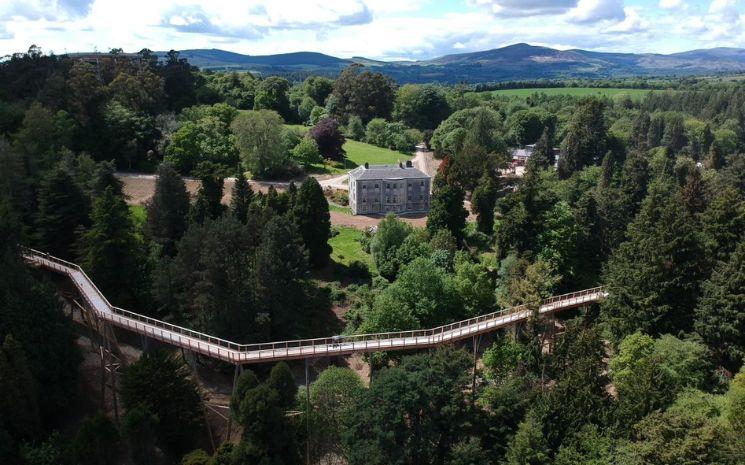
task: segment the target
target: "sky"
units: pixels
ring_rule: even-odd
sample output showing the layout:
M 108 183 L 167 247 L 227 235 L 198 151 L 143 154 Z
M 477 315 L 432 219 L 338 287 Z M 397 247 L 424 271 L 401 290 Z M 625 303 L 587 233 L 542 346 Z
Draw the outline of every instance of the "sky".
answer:
M 260 55 L 299 51 L 316 51 L 344 58 L 359 56 L 376 59 L 428 59 L 448 54 L 484 50 L 522 42 L 562 49 L 577 48 L 600 51 L 670 53 L 694 49 L 725 46 L 745 48 L 745 0 L 327 0 L 0 0 L 0 56 L 25 51 L 34 43 L 46 52 L 63 53 L 123 48 L 127 53 L 146 48 L 154 50 L 216 48 L 252 55 Z

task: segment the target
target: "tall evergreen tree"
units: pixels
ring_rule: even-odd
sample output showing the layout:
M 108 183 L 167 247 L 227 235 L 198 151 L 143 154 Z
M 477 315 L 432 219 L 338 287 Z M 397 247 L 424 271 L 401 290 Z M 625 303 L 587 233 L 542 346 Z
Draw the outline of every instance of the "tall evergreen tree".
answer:
M 103 194 L 95 202 L 91 216 L 92 226 L 81 236 L 81 251 L 80 258 L 81 264 L 104 294 L 116 305 L 133 306 L 137 304 L 139 295 L 143 288 L 140 252 L 128 207 L 122 197 L 115 195 L 112 187 L 107 187 Z
M 262 234 L 262 240 L 256 256 L 256 272 L 260 311 L 265 314 L 271 332 L 267 336 L 273 339 L 294 336 L 298 322 L 298 313 L 304 306 L 303 280 L 308 273 L 308 255 L 302 243 L 302 239 L 294 224 L 284 217 L 275 217 L 268 222 Z
M 107 187 L 112 187 L 115 195 L 119 196 L 123 195 L 123 182 L 115 176 L 116 168 L 114 161 L 104 161 L 97 164 L 92 187 L 92 192 L 94 196 L 98 196 L 104 193 Z
M 548 445 L 543 435 L 542 425 L 537 417 L 534 413 L 529 412 L 525 419 L 521 422 L 515 435 L 510 442 L 506 455 L 505 465 L 547 465 L 551 463 Z
M 740 241 L 736 249 L 732 254 L 728 262 L 721 262 L 708 280 L 704 282 L 702 296 L 696 309 L 696 315 L 695 328 L 717 357 L 719 362 L 731 369 L 735 368 L 745 360 L 745 241 Z
M 145 226 L 145 233 L 149 238 L 163 247 L 165 254 L 172 256 L 175 252 L 175 244 L 182 236 L 188 227 L 189 199 L 189 194 L 186 188 L 184 181 L 175 169 L 170 164 L 164 163 L 158 167 L 154 196 L 147 205 L 147 218 Z
M 224 208 L 221 202 L 223 194 L 224 178 L 219 167 L 209 162 L 201 162 L 197 169 L 200 182 L 200 186 L 190 212 L 191 222 L 203 223 L 207 218 L 216 219 L 222 215 Z
M 498 193 L 497 186 L 490 172 L 485 172 L 478 182 L 477 186 L 472 193 L 471 202 L 473 212 L 477 214 L 477 227 L 480 232 L 490 235 L 493 231 L 494 219 L 494 211 Z
M 461 187 L 452 184 L 448 184 L 434 191 L 427 220 L 427 228 L 432 235 L 440 229 L 448 229 L 459 244 L 463 241 L 464 230 L 468 213 L 463 204 L 465 194 Z
M 572 174 L 588 165 L 598 164 L 605 154 L 607 133 L 604 115 L 604 104 L 596 98 L 590 98 L 581 103 L 577 108 L 567 128 L 566 135 L 562 144 L 562 155 L 559 161 L 558 171 L 562 178 L 568 178 Z
M 298 230 L 307 250 L 310 264 L 318 269 L 328 263 L 331 251 L 328 241 L 330 237 L 330 219 L 328 203 L 319 184 L 315 178 L 309 176 L 302 184 L 298 192 L 292 214 Z
M 240 170 L 233 187 L 230 207 L 232 214 L 241 222 L 246 224 L 250 205 L 253 199 L 253 192 L 245 176 L 244 170 Z
M 14 339 L 12 335 L 8 333 L 0 349 L 0 417 L 8 433 L 17 440 L 26 439 L 33 439 L 40 429 L 40 415 L 37 396 L 37 387 L 36 382 L 30 370 L 26 356 L 18 341 Z
M 707 256 L 715 265 L 717 261 L 727 261 L 739 243 L 745 238 L 745 200 L 736 188 L 728 186 L 718 191 L 700 217 L 704 245 Z
M 604 275 L 604 281 L 610 296 L 602 303 L 603 318 L 613 334 L 619 338 L 639 330 L 652 334 L 675 333 L 680 330 L 690 330 L 692 325 L 693 309 L 698 296 L 700 280 L 705 270 L 705 259 L 697 232 L 697 225 L 685 209 L 679 197 L 670 193 L 671 188 L 658 183 L 652 188 L 639 213 L 629 226 L 627 234 L 628 240 L 619 246 L 607 264 Z
M 644 152 L 649 149 L 648 142 L 648 135 L 651 124 L 651 121 L 649 113 L 645 111 L 640 111 L 634 120 L 632 128 L 631 139 L 631 144 L 634 149 Z
M 46 175 L 42 181 L 39 192 L 39 209 L 37 219 L 37 228 L 39 247 L 44 251 L 57 256 L 68 259 L 73 258 L 79 228 L 89 225 L 89 217 L 90 205 L 85 195 L 69 173 L 60 168 L 55 168 Z
M 530 157 L 528 163 L 534 164 L 537 168 L 544 169 L 554 166 L 555 162 L 553 130 L 549 127 L 546 127 L 538 140 Z

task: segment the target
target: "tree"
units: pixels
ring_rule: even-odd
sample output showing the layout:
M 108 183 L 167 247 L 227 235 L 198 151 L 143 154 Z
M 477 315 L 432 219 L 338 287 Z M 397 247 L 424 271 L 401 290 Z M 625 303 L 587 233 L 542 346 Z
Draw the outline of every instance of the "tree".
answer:
M 346 137 L 358 141 L 363 141 L 365 137 L 365 132 L 366 128 L 362 121 L 360 117 L 356 115 L 351 115 L 348 120 L 345 132 Z
M 477 229 L 483 233 L 489 235 L 493 232 L 494 220 L 494 211 L 496 204 L 498 191 L 497 186 L 492 176 L 489 172 L 485 172 L 482 176 L 472 194 L 471 203 L 473 212 L 478 215 L 477 220 Z
M 120 196 L 124 196 L 124 184 L 116 175 L 116 164 L 112 161 L 104 161 L 97 164 L 92 182 L 91 191 L 94 196 L 100 196 L 105 192 L 106 188 L 111 187 L 115 195 Z
M 537 141 L 548 125 L 553 126 L 555 118 L 544 110 L 533 108 L 513 112 L 506 121 L 506 125 L 509 131 L 511 137 L 517 144 L 522 146 L 535 143 Z
M 334 82 L 332 79 L 320 76 L 308 76 L 303 83 L 303 87 L 304 93 L 314 101 L 316 105 L 323 106 L 327 98 L 333 90 Z
M 441 155 L 458 155 L 467 141 L 482 148 L 488 153 L 499 153 L 504 152 L 506 146 L 498 130 L 502 124 L 502 119 L 499 113 L 488 107 L 479 106 L 474 108 L 469 108 L 457 111 L 452 114 L 435 129 L 431 139 L 430 144 L 436 154 Z
M 669 188 L 656 184 L 650 191 L 634 221 L 629 225 L 627 234 L 628 240 L 620 245 L 608 261 L 603 278 L 610 296 L 601 303 L 602 316 L 611 332 L 619 339 L 638 330 L 653 334 L 671 333 L 692 328 L 693 311 L 699 292 L 699 287 L 704 269 L 704 259 L 695 224 L 685 210 L 680 199 L 669 193 Z
M 106 465 L 115 461 L 117 456 L 117 451 L 119 444 L 119 434 L 116 427 L 103 413 L 99 411 L 92 417 L 86 418 L 82 423 L 71 445 L 72 453 L 75 463 L 82 465 Z
M 471 383 L 468 375 L 469 357 L 465 352 L 451 349 L 440 349 L 431 354 L 421 354 L 404 357 L 398 367 L 383 369 L 375 378 L 370 388 L 362 393 L 355 408 L 348 410 L 342 438 L 345 454 L 350 465 L 366 464 L 417 463 L 443 464 L 453 446 L 467 438 L 468 407 L 466 389 Z
M 140 251 L 128 207 L 122 197 L 115 195 L 112 188 L 108 187 L 100 197 L 95 200 L 91 217 L 92 225 L 81 237 L 81 247 L 80 262 L 96 284 L 114 304 L 134 307 L 139 300 L 140 294 L 143 290 Z M 121 283 L 128 283 L 124 287 Z
M 353 64 L 343 70 L 334 83 L 333 91 L 330 98 L 335 99 L 336 115 L 340 116 L 341 121 L 346 121 L 350 115 L 358 115 L 365 123 L 373 118 L 378 117 L 386 118 L 390 116 L 394 101 L 395 93 L 395 84 L 391 78 L 380 73 L 369 71 L 364 71 L 361 65 Z
M 701 215 L 700 219 L 702 228 L 703 244 L 707 255 L 713 263 L 728 260 L 745 235 L 745 199 L 735 188 L 728 186 L 717 192 Z
M 599 99 L 591 98 L 582 102 L 578 107 L 569 123 L 562 145 L 562 156 L 559 162 L 558 172 L 562 178 L 567 178 L 573 173 L 580 170 L 585 166 L 597 164 L 605 154 L 606 142 L 606 130 L 604 114 L 604 105 Z
M 319 120 L 309 132 L 310 137 L 317 143 L 318 150 L 323 157 L 334 160 L 340 161 L 344 159 L 345 153 L 343 146 L 345 142 L 345 138 L 339 129 L 339 122 L 333 118 L 326 117 Z
M 25 354 L 22 347 L 11 334 L 7 334 L 0 349 L 0 417 L 8 435 L 17 440 L 34 438 L 41 426 L 41 421 L 38 400 L 38 387 L 31 371 Z
M 269 328 L 268 340 L 295 336 L 297 328 L 301 322 L 297 311 L 307 305 L 302 281 L 308 272 L 308 253 L 303 245 L 301 236 L 292 222 L 283 216 L 270 219 L 262 234 L 261 242 L 256 255 L 256 267 L 258 306 L 264 320 Z
M 39 247 L 49 253 L 66 259 L 73 258 L 78 228 L 87 226 L 90 222 L 88 216 L 90 208 L 87 198 L 68 172 L 60 168 L 55 168 L 43 177 L 39 191 L 39 209 L 36 223 Z
M 165 150 L 165 160 L 171 163 L 179 171 L 186 174 L 191 173 L 200 163 L 205 161 L 228 167 L 234 167 L 238 161 L 238 152 L 241 148 L 240 133 L 233 128 L 235 134 L 231 134 L 231 123 L 218 114 L 205 113 L 187 120 L 170 136 L 170 141 Z M 251 114 L 251 111 L 240 115 Z M 241 118 L 236 117 L 234 123 Z
M 512 439 L 507 450 L 505 464 L 510 465 L 547 465 L 551 462 L 549 456 L 549 451 L 548 446 L 542 432 L 542 425 L 534 413 L 530 412 L 520 424 L 516 434 Z
M 225 208 L 222 204 L 224 181 L 220 168 L 208 162 L 205 162 L 199 165 L 198 170 L 200 185 L 195 201 L 191 208 L 190 215 L 191 222 L 203 223 L 207 218 L 215 220 L 223 214 Z
M 695 330 L 699 333 L 715 355 L 718 361 L 728 367 L 733 368 L 741 364 L 745 356 L 745 243 L 741 240 L 736 249 L 732 254 L 728 262 L 720 262 L 713 272 L 710 278 L 702 284 L 702 295 L 696 308 Z
M 291 85 L 288 80 L 284 78 L 275 76 L 270 76 L 261 81 L 257 87 L 254 102 L 254 110 L 272 110 L 276 112 L 286 120 L 291 120 L 289 99 L 287 94 Z
M 460 297 L 463 303 L 466 315 L 471 317 L 483 314 L 489 313 L 495 304 L 494 291 L 494 285 L 493 281 L 490 277 L 487 267 L 481 263 L 475 263 L 462 252 L 456 253 L 455 266 L 455 283 Z
M 194 441 L 203 424 L 202 401 L 197 386 L 189 378 L 187 368 L 173 355 L 161 349 L 143 353 L 140 359 L 128 367 L 121 379 L 121 399 L 127 411 L 145 404 L 158 418 L 158 423 L 154 426 L 159 444 L 174 456 L 178 456 L 193 447 Z
M 286 170 L 287 155 L 282 145 L 282 120 L 276 112 L 265 110 L 242 112 L 233 122 L 231 127 L 236 138 L 236 143 L 245 169 L 251 171 L 254 176 L 261 177 L 277 176 Z
M 164 81 L 164 88 L 166 96 L 166 102 L 169 109 L 177 112 L 186 107 L 193 105 L 196 101 L 196 77 L 192 70 L 192 66 L 188 62 L 186 58 L 179 58 L 179 52 L 171 49 L 166 55 L 166 59 L 162 69 L 162 74 Z
M 433 234 L 440 229 L 448 229 L 459 244 L 462 242 L 466 220 L 468 213 L 463 204 L 465 193 L 460 187 L 450 184 L 434 191 L 427 220 L 427 229 Z
M 555 160 L 553 133 L 553 129 L 547 126 L 543 130 L 542 134 L 538 140 L 530 157 L 527 162 L 539 169 L 546 169 L 555 165 Z
M 175 251 L 175 245 L 187 229 L 189 208 L 189 196 L 184 181 L 174 168 L 169 163 L 163 163 L 158 167 L 154 193 L 152 198 L 146 206 L 147 216 L 145 227 L 145 234 L 152 240 L 163 247 L 163 252 L 167 255 L 173 255 Z
M 311 137 L 305 137 L 300 140 L 300 142 L 292 149 L 291 154 L 292 159 L 306 168 L 313 164 L 321 163 L 323 160 L 319 151 L 319 147 L 316 141 Z
M 310 400 L 312 407 L 312 412 L 308 412 L 306 407 L 305 415 L 311 415 L 311 450 L 315 459 L 332 455 L 343 456 L 342 443 L 342 435 L 344 428 L 344 420 L 352 409 L 356 408 L 358 398 L 364 393 L 364 387 L 359 376 L 349 368 L 330 366 L 320 373 L 318 377 L 310 386 Z
M 297 390 L 298 392 L 297 384 L 287 363 L 280 362 L 273 366 L 266 382 L 266 384 L 277 392 L 280 405 L 284 410 L 289 410 L 295 405 Z
M 130 448 L 132 459 L 138 465 L 148 465 L 154 462 L 154 457 L 155 437 L 156 427 L 159 422 L 158 417 L 153 413 L 148 405 L 144 403 L 140 403 L 133 408 L 129 408 L 122 418 L 121 427 L 122 436 L 126 439 Z
M 309 177 L 302 184 L 297 194 L 292 212 L 297 229 L 302 237 L 305 247 L 308 252 L 308 257 L 311 265 L 318 269 L 328 263 L 332 248 L 327 244 L 331 234 L 331 229 L 328 203 L 320 186 L 315 178 Z
M 397 89 L 392 117 L 408 126 L 422 130 L 429 129 L 433 130 L 450 114 L 451 110 L 445 92 L 439 87 L 432 85 L 407 84 Z
M 252 202 L 254 193 L 245 176 L 243 170 L 240 170 L 234 184 L 231 197 L 230 209 L 233 215 L 241 222 L 246 223 L 247 221 L 249 209 Z
M 378 224 L 378 228 L 370 244 L 370 250 L 378 270 L 381 275 L 389 280 L 393 280 L 397 274 L 400 264 L 397 259 L 397 252 L 398 250 L 412 231 L 411 226 L 407 223 L 396 218 L 395 214 L 390 213 Z

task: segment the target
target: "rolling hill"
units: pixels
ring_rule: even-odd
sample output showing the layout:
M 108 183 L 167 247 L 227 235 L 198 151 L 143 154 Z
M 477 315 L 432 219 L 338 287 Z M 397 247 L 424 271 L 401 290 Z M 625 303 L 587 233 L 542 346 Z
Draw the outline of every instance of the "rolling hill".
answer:
M 302 52 L 257 56 L 245 55 L 217 49 L 197 49 L 181 51 L 181 55 L 194 65 L 204 69 L 225 70 L 245 70 L 265 74 L 294 75 L 305 73 L 335 75 L 343 68 L 353 63 L 360 63 L 390 75 L 399 82 L 468 82 L 472 83 L 517 80 L 574 78 L 600 78 L 642 76 L 679 76 L 745 72 L 745 49 L 729 48 L 719 48 L 696 50 L 672 54 L 596 52 L 578 49 L 560 50 L 521 43 L 491 50 L 449 55 L 428 60 L 389 62 L 358 57 L 345 59 L 314 52 Z

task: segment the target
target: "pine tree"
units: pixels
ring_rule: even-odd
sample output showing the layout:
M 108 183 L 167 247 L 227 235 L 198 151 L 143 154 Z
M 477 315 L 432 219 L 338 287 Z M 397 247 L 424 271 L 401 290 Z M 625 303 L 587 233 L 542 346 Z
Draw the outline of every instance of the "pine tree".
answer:
M 302 281 L 308 273 L 308 254 L 302 243 L 302 239 L 295 226 L 285 216 L 273 217 L 266 225 L 256 257 L 256 272 L 260 311 L 266 314 L 270 331 L 267 338 L 276 339 L 295 336 L 298 314 L 305 305 Z
M 652 334 L 676 333 L 680 330 L 690 330 L 692 325 L 693 309 L 699 293 L 699 283 L 704 274 L 706 261 L 697 231 L 697 224 L 687 212 L 679 196 L 670 193 L 672 187 L 655 183 L 644 202 L 641 210 L 629 227 L 627 234 L 628 240 L 620 245 L 607 263 L 603 279 L 610 296 L 602 302 L 602 315 L 612 334 L 619 338 L 639 330 Z
M 605 107 L 600 100 L 592 98 L 585 101 L 578 106 L 567 128 L 566 134 L 562 144 L 562 155 L 559 161 L 558 171 L 561 178 L 568 178 L 572 174 L 588 165 L 597 164 L 605 154 L 606 148 L 607 131 L 603 112 Z
M 145 226 L 145 234 L 152 240 L 162 246 L 166 255 L 173 255 L 175 251 L 175 244 L 182 237 L 188 226 L 189 200 L 189 194 L 186 188 L 184 181 L 174 168 L 169 163 L 163 163 L 158 168 L 154 196 L 147 205 L 147 218 Z
M 745 200 L 738 190 L 729 186 L 718 191 L 700 217 L 704 246 L 708 257 L 714 264 L 718 261 L 727 261 L 737 246 L 745 237 Z
M 477 220 L 477 227 L 480 232 L 489 235 L 493 232 L 494 218 L 494 211 L 498 193 L 496 184 L 490 172 L 485 172 L 479 181 L 472 194 L 471 200 L 471 204 L 473 212 L 478 215 Z
M 694 167 L 692 171 L 687 175 L 685 183 L 680 190 L 684 206 L 690 215 L 696 215 L 702 212 L 705 206 L 704 191 L 703 182 L 699 170 Z
M 253 192 L 244 174 L 243 170 L 240 170 L 233 187 L 230 207 L 232 214 L 240 221 L 245 224 L 247 220 L 249 208 L 253 199 Z
M 30 370 L 26 356 L 19 342 L 14 339 L 12 335 L 8 334 L 0 348 L 0 417 L 11 436 L 17 439 L 32 439 L 39 430 L 40 426 L 40 415 L 37 397 L 37 387 L 36 382 Z
M 708 153 L 705 159 L 704 164 L 707 169 L 713 169 L 717 170 L 721 169 L 724 165 L 725 161 L 720 146 L 715 140 L 711 145 Z
M 463 241 L 464 230 L 468 213 L 463 205 L 465 194 L 461 188 L 453 184 L 448 184 L 436 190 L 433 195 L 427 220 L 427 228 L 432 235 L 440 229 L 448 229 L 459 244 Z
M 200 181 L 200 187 L 197 193 L 196 199 L 191 209 L 190 216 L 192 222 L 203 223 L 207 218 L 216 219 L 222 215 L 224 208 L 221 202 L 223 194 L 224 178 L 219 167 L 209 162 L 201 162 L 197 169 Z
M 271 370 L 267 382 L 268 386 L 277 391 L 280 404 L 284 410 L 290 410 L 295 404 L 298 387 L 290 368 L 286 362 L 278 362 Z
M 631 135 L 631 145 L 637 150 L 643 152 L 647 151 L 649 147 L 648 142 L 648 135 L 651 124 L 651 121 L 649 113 L 641 110 L 634 120 Z
M 328 263 L 332 248 L 327 244 L 330 237 L 330 217 L 328 203 L 319 184 L 315 178 L 309 176 L 302 184 L 298 192 L 292 213 L 295 223 L 307 250 L 310 263 L 314 268 L 319 268 Z
M 555 156 L 553 146 L 554 142 L 553 137 L 553 131 L 547 126 L 538 140 L 530 157 L 527 163 L 535 165 L 535 168 L 546 169 L 555 165 Z
M 97 164 L 92 187 L 92 195 L 97 196 L 103 194 L 107 187 L 112 187 L 115 195 L 119 196 L 123 195 L 123 182 L 115 176 L 116 168 L 114 161 L 104 161 Z
M 716 355 L 719 361 L 729 368 L 734 368 L 740 365 L 745 359 L 745 242 L 741 241 L 727 263 L 722 261 L 709 279 L 702 284 L 703 292 L 696 310 L 695 328 L 707 344 Z
M 142 283 L 140 252 L 129 210 L 123 198 L 115 195 L 112 187 L 107 187 L 102 196 L 96 199 L 91 216 L 92 226 L 81 236 L 81 249 L 80 262 L 96 284 L 114 305 L 135 306 L 138 301 L 138 295 L 143 288 Z
M 549 456 L 549 449 L 542 430 L 543 426 L 534 412 L 529 412 L 525 419 L 521 422 L 515 435 L 510 442 L 505 459 L 505 465 L 547 465 L 551 463 Z
M 90 206 L 88 200 L 83 192 L 73 179 L 71 175 L 61 168 L 56 168 L 47 174 L 42 181 L 39 193 L 39 210 L 37 220 L 37 228 L 39 247 L 44 251 L 57 256 L 68 259 L 73 258 L 78 230 L 81 226 L 86 227 L 89 223 L 89 216 Z

